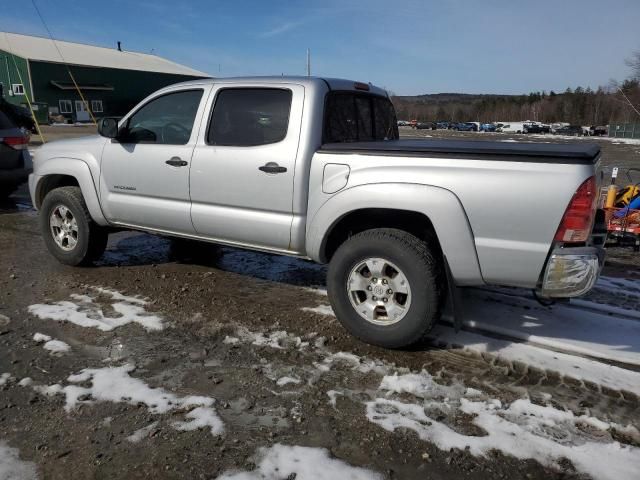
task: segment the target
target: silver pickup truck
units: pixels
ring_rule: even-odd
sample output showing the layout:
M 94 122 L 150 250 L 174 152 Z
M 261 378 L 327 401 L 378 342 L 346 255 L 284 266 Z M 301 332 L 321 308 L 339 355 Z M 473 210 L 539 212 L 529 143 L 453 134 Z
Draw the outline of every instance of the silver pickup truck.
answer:
M 40 226 L 48 249 L 62 264 L 89 264 L 103 253 L 110 230 L 125 228 L 300 257 L 328 264 L 328 297 L 339 320 L 350 332 L 367 342 L 387 347 L 404 347 L 421 339 L 440 317 L 445 302 L 451 301 L 455 309 L 456 288 L 492 284 L 532 288 L 543 298 L 580 296 L 589 290 L 597 279 L 603 260 L 602 249 L 590 242 L 596 209 L 596 169 L 600 154 L 597 144 L 546 144 L 436 140 L 400 140 L 394 108 L 385 91 L 367 83 L 321 78 L 272 77 L 198 80 L 166 87 L 145 99 L 121 120 L 102 118 L 98 136 L 49 143 L 35 152 L 29 184 L 33 205 L 40 210 Z

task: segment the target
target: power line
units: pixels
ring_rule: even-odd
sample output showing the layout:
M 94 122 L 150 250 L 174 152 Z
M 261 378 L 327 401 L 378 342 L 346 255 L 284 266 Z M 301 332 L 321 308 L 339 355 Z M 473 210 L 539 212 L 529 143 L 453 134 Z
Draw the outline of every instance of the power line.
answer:
M 69 75 L 82 101 L 94 124 L 94 125 L 98 126 L 96 120 L 91 110 L 87 101 L 81 91 L 73 75 L 69 66 L 66 62 L 56 42 L 41 13 L 35 1 L 36 0 L 32 0 L 32 3 L 51 40 L 68 72 Z

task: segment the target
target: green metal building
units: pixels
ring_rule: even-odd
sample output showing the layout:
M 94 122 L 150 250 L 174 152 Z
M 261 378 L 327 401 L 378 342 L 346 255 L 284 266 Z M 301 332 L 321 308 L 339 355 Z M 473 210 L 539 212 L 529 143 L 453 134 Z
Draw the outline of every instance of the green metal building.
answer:
M 72 80 L 72 75 L 95 117 L 123 115 L 147 95 L 164 86 L 183 81 L 206 77 L 209 75 L 154 55 L 62 41 L 5 32 L 0 32 L 0 77 L 5 99 L 13 104 L 26 105 L 26 94 L 37 107 L 36 115 L 41 118 L 47 118 L 42 109 L 47 110 L 49 115 L 63 115 L 68 122 L 90 122 L 90 116 Z

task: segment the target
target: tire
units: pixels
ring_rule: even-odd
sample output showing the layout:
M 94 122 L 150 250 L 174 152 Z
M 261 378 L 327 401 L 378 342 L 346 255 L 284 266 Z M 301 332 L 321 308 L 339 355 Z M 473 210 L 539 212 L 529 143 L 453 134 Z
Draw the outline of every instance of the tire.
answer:
M 90 215 L 79 187 L 69 186 L 54 189 L 46 195 L 41 208 L 39 218 L 40 227 L 47 249 L 61 263 L 72 266 L 89 265 L 102 256 L 106 247 L 108 238 L 108 231 L 94 222 Z M 56 211 L 56 217 L 60 217 L 61 207 L 69 210 L 71 216 L 65 214 L 65 220 L 71 219 L 75 220 L 76 228 L 67 235 L 66 248 L 55 240 L 53 232 L 52 217 Z M 72 247 L 70 237 L 74 237 L 73 232 L 75 232 L 75 243 Z
M 387 348 L 401 348 L 420 342 L 440 318 L 444 298 L 446 282 L 441 263 L 430 246 L 409 233 L 395 229 L 375 229 L 362 232 L 351 237 L 339 247 L 330 262 L 327 279 L 329 299 L 338 319 L 350 333 L 367 343 Z M 367 268 L 359 272 L 360 266 L 368 259 L 377 259 L 386 262 L 381 278 L 366 277 Z M 369 320 L 356 309 L 370 311 L 374 299 L 378 299 L 373 315 L 380 311 L 382 315 Z M 398 285 L 404 277 L 409 290 L 403 306 L 401 306 L 403 296 Z M 361 291 L 349 291 L 349 285 L 359 284 L 363 281 Z M 392 318 L 399 310 L 401 314 L 399 319 Z M 375 293 L 384 295 L 381 303 Z M 391 275 L 396 268 L 400 276 Z

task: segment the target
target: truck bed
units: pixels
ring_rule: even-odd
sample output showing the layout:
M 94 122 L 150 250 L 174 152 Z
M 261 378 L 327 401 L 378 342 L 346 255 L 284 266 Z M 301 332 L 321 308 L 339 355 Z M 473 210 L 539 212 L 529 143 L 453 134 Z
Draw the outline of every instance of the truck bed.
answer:
M 600 147 L 593 143 L 550 144 L 546 143 L 524 143 L 492 141 L 442 140 L 429 140 L 399 139 L 401 140 L 366 142 L 338 143 L 323 144 L 319 151 L 323 153 L 344 154 L 353 154 L 387 156 L 441 157 L 444 155 L 462 159 L 504 160 L 509 161 L 547 163 L 595 164 L 600 154 Z M 516 161 L 513 157 L 518 157 Z

